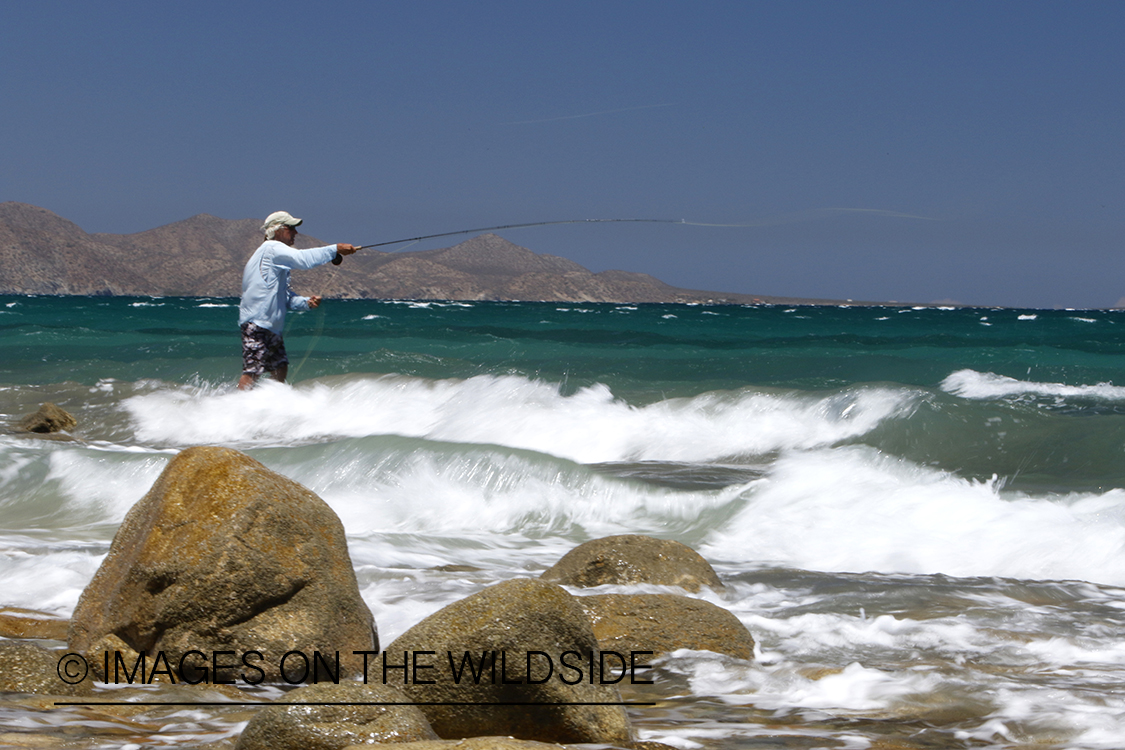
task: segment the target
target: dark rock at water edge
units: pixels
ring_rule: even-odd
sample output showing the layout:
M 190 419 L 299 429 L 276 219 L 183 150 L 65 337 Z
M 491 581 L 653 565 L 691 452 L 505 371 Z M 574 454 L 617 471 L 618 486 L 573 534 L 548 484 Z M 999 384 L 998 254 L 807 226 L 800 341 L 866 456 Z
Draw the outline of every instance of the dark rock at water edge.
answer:
M 42 434 L 50 434 L 74 429 L 77 425 L 77 420 L 70 414 L 53 403 L 48 402 L 42 404 L 35 413 L 25 416 L 16 423 L 15 427 L 20 431 Z
M 333 511 L 312 492 L 235 450 L 210 447 L 186 449 L 172 460 L 144 498 L 131 508 L 114 538 L 111 549 L 77 604 L 68 633 L 69 648 L 100 662 L 103 656 L 92 649 L 109 635 L 153 660 L 160 651 L 175 670 L 189 650 L 202 652 L 207 660 L 216 652 L 235 651 L 234 661 L 254 650 L 264 655 L 253 664 L 263 671 L 265 681 L 281 681 L 280 664 L 284 653 L 298 650 L 314 663 L 318 651 L 332 668 L 338 651 L 342 676 L 362 673 L 362 658 L 352 652 L 378 649 L 372 615 L 360 596 L 342 525 Z M 262 677 L 239 664 L 224 680 L 249 672 L 251 682 Z
M 426 703 L 459 705 L 422 705 L 435 731 L 444 739 L 495 735 L 559 743 L 618 743 L 632 740 L 628 721 L 622 705 L 564 705 L 569 704 L 620 703 L 620 693 L 613 684 L 599 684 L 600 673 L 569 686 L 559 678 L 559 661 L 565 651 L 577 654 L 575 661 L 588 660 L 599 648 L 586 615 L 573 596 L 560 587 L 537 580 L 517 579 L 495 585 L 446 607 L 417 624 L 386 648 L 387 664 L 376 663 L 368 678 L 381 682 L 384 665 L 392 681 L 412 676 L 398 666 L 413 659 L 414 654 L 428 651 L 433 668 L 420 673 L 434 684 L 411 681 L 401 688 L 413 700 Z M 473 679 L 464 659 L 472 657 L 482 678 Z M 554 660 L 554 674 L 547 673 L 546 658 Z M 539 705 L 488 705 L 514 702 Z M 548 656 L 528 656 L 533 651 L 541 652 Z M 454 671 L 461 670 L 459 683 Z M 532 675 L 526 667 L 532 662 Z
M 678 586 L 693 593 L 704 586 L 717 590 L 722 589 L 722 583 L 710 564 L 694 550 L 676 541 L 657 539 L 642 535 L 616 535 L 586 542 L 567 553 L 553 566 L 541 575 L 542 580 L 577 587 L 592 587 L 608 584 L 650 584 Z
M 291 692 L 275 704 L 258 711 L 237 740 L 236 750 L 335 750 L 349 746 L 436 740 L 437 736 L 419 707 L 408 705 L 369 705 L 374 703 L 393 704 L 409 704 L 409 699 L 399 690 L 390 686 L 345 681 L 339 684 L 322 684 L 310 685 Z M 317 703 L 330 703 L 343 705 L 306 705 Z

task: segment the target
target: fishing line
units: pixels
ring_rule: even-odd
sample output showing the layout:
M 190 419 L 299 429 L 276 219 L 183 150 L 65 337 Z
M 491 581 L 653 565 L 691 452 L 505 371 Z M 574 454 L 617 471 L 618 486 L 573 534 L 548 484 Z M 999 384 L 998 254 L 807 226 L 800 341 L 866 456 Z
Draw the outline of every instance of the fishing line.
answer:
M 322 296 L 321 302 L 316 309 L 316 313 L 317 321 L 312 340 L 298 365 L 292 371 L 290 380 L 295 382 L 297 375 L 319 342 L 323 331 L 325 318 L 325 312 L 323 308 L 326 299 Z M 337 277 L 336 268 L 333 267 L 330 271 L 328 282 L 326 285 L 329 289 L 335 288 L 335 284 Z M 339 260 L 341 256 L 337 255 L 333 262 L 334 266 L 341 265 L 335 261 Z
M 320 340 L 324 325 L 325 313 L 323 309 L 324 298 L 316 309 L 317 321 L 312 340 L 307 348 L 305 353 L 301 360 L 291 373 L 289 380 L 295 381 L 299 372 Z M 332 281 L 335 281 L 335 268 L 332 271 Z M 331 288 L 331 281 L 329 285 Z

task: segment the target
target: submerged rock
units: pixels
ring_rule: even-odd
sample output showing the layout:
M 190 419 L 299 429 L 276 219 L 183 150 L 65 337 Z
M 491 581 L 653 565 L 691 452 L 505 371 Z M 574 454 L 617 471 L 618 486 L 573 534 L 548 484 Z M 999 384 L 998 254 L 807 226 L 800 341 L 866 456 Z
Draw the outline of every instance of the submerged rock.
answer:
M 352 652 L 378 649 L 372 614 L 361 599 L 341 524 L 334 512 L 313 493 L 239 452 L 225 448 L 203 447 L 184 450 L 170 462 L 148 493 L 127 513 L 107 556 L 80 598 L 67 635 L 71 651 L 87 654 L 107 636 L 114 636 L 135 652 L 145 652 L 151 661 L 164 654 L 166 667 L 191 680 L 301 681 L 302 659 L 289 659 L 285 676 L 280 669 L 284 655 L 295 650 L 312 666 L 325 667 L 304 677 L 308 682 L 361 673 L 364 658 Z M 338 654 L 341 675 L 331 675 Z
M 632 738 L 624 708 L 620 705 L 621 699 L 615 684 L 602 684 L 595 638 L 587 617 L 572 595 L 555 585 L 536 580 L 518 579 L 495 585 L 442 609 L 408 630 L 386 649 L 386 662 L 377 661 L 368 679 L 383 681 L 382 669 L 396 683 L 414 701 L 445 705 L 421 706 L 438 735 L 446 739 L 493 735 L 559 743 L 622 743 Z M 580 671 L 562 667 L 564 657 Z M 424 668 L 414 669 L 420 658 Z
M 652 651 L 654 656 L 680 649 L 707 650 L 749 660 L 753 658 L 754 642 L 752 635 L 734 614 L 713 604 L 689 597 L 667 594 L 640 594 L 636 595 L 596 595 L 576 597 L 578 602 L 588 614 L 595 635 L 602 649 L 628 654 L 633 651 Z
M 259 710 L 238 739 L 235 750 L 335 750 L 349 746 L 436 740 L 437 736 L 419 707 L 408 705 L 369 705 L 374 703 L 405 704 L 410 700 L 399 690 L 390 686 L 343 682 L 339 684 L 310 685 L 291 692 L 275 704 Z M 305 705 L 317 703 L 330 703 L 342 705 Z
M 720 579 L 708 562 L 691 548 L 672 540 L 662 540 L 642 535 L 616 535 L 586 542 L 572 550 L 541 575 L 542 580 L 577 587 L 591 587 L 607 584 L 640 584 L 674 585 L 695 593 L 704 585 L 717 590 L 723 588 Z
M 21 431 L 43 434 L 47 434 L 70 430 L 77 426 L 77 420 L 70 414 L 53 403 L 46 402 L 34 413 L 24 417 L 16 423 L 16 428 Z

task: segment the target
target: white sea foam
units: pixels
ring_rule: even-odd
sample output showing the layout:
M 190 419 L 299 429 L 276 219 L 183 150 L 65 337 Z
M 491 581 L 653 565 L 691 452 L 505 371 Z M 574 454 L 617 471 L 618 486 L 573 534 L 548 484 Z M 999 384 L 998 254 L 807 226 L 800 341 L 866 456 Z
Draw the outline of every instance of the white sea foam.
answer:
M 1125 400 L 1125 387 L 1104 383 L 1076 386 L 1059 383 L 1050 383 L 1019 380 L 1011 377 L 966 369 L 953 372 L 942 381 L 941 388 L 948 393 L 968 399 L 986 400 L 1017 396 L 1028 395 L 1062 398 L 1082 398 L 1113 401 Z
M 104 557 L 108 544 L 57 543 L 47 546 L 34 539 L 4 533 L 0 538 L 0 580 L 4 580 L 3 604 L 45 611 L 69 616 L 86 586 Z
M 1073 579 L 1125 585 L 1125 490 L 1036 497 L 1002 493 L 996 483 L 970 481 L 942 471 L 886 456 L 863 446 L 791 454 L 780 458 L 766 478 L 752 483 L 745 494 L 747 504 L 723 531 L 717 532 L 702 551 L 711 559 L 779 564 L 812 570 L 861 572 L 942 573 L 957 576 L 1001 576 L 1029 579 Z
M 374 533 L 448 534 L 458 537 L 474 536 L 495 544 L 496 535 L 512 534 L 540 539 L 548 535 L 597 537 L 628 531 L 655 533 L 698 526 L 702 513 L 735 501 L 741 490 L 739 485 L 715 491 L 684 492 L 605 476 L 580 466 L 494 448 L 449 450 L 440 445 L 412 446 L 400 451 L 355 452 L 339 449 L 326 456 L 311 453 L 302 461 L 276 468 L 323 496 L 341 517 L 350 535 L 361 536 Z M 268 454 L 260 457 L 269 464 Z
M 53 451 L 49 456 L 49 481 L 58 482 L 58 491 L 66 498 L 71 513 L 96 522 L 120 523 L 129 508 L 144 496 L 166 465 L 171 456 L 164 453 L 111 451 L 108 455 L 102 451 L 82 450 Z
M 603 384 L 585 388 L 571 395 L 561 395 L 556 386 L 515 376 L 479 376 L 464 380 L 433 381 L 402 376 L 383 376 L 332 384 L 313 383 L 294 388 L 269 382 L 250 392 L 208 392 L 197 389 L 163 390 L 131 397 L 124 402 L 141 441 L 158 444 L 285 444 L 329 438 L 392 434 L 462 443 L 493 444 L 528 449 L 585 463 L 634 460 L 702 461 L 829 445 L 867 433 L 884 420 L 907 415 L 920 398 L 919 393 L 905 389 L 857 388 L 825 395 L 787 395 L 750 390 L 704 394 L 693 398 L 671 399 L 639 407 L 620 401 Z

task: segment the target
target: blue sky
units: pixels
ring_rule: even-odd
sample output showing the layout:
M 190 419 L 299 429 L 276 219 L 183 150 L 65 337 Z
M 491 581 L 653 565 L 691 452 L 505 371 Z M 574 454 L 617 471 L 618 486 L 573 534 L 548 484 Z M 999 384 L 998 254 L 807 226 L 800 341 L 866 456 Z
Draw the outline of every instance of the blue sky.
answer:
M 279 208 L 305 218 L 308 234 L 360 244 L 479 226 L 576 218 L 641 217 L 753 226 L 728 227 L 616 224 L 511 230 L 502 235 L 537 252 L 566 256 L 596 271 L 614 268 L 647 272 L 679 287 L 769 295 L 1054 307 L 1109 307 L 1125 296 L 1125 44 L 1125 4 L 1118 2 L 540 2 L 534 1 L 75 3 L 3 2 L 5 41 L 0 47 L 0 198 L 41 205 L 93 232 L 131 233 L 206 212 L 224 218 L 262 217 Z M 410 248 L 447 246 L 456 238 Z

